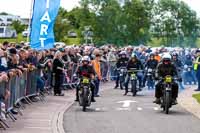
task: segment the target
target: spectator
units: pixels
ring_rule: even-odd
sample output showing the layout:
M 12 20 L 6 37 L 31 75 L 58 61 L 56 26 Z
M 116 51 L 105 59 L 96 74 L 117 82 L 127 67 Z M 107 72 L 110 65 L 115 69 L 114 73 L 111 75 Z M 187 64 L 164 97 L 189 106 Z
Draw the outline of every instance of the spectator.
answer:
M 196 75 L 198 83 L 198 88 L 194 91 L 200 91 L 200 50 L 197 50 L 196 53 L 196 60 L 194 62 L 194 70 L 196 71 Z
M 64 95 L 61 90 L 61 88 L 63 81 L 63 77 L 64 65 L 62 61 L 61 60 L 62 56 L 60 51 L 57 51 L 54 57 L 53 64 L 53 71 L 55 84 L 54 85 L 54 95 L 64 96 Z
M 100 60 L 101 56 L 100 53 L 96 52 L 98 53 L 95 53 L 95 58 L 92 62 L 92 64 L 97 75 L 97 77 L 95 81 L 95 97 L 99 97 L 101 95 L 97 94 L 99 93 L 99 88 L 100 82 L 102 79 L 101 73 Z

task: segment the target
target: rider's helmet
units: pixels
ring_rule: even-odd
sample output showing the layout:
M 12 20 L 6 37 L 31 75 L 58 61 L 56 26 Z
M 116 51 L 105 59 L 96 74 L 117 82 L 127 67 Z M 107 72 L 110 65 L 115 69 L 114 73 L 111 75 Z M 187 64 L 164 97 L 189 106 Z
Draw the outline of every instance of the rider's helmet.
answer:
M 168 53 L 164 53 L 162 57 L 162 60 L 163 64 L 167 65 L 170 64 L 171 64 L 171 60 L 172 58 L 170 54 Z
M 119 54 L 121 58 L 125 58 L 126 56 L 126 51 L 121 51 Z
M 81 62 L 82 60 L 82 62 L 84 65 L 89 64 L 90 60 L 90 57 L 88 56 L 83 56 Z
M 173 54 L 172 52 L 172 57 L 178 58 L 176 57 L 178 57 L 178 53 L 174 52 Z
M 132 53 L 131 58 L 131 59 L 135 58 L 133 59 L 137 59 L 137 55 L 134 53 Z
M 156 54 L 152 53 L 149 55 L 150 59 L 153 58 L 154 60 L 155 56 L 155 55 Z

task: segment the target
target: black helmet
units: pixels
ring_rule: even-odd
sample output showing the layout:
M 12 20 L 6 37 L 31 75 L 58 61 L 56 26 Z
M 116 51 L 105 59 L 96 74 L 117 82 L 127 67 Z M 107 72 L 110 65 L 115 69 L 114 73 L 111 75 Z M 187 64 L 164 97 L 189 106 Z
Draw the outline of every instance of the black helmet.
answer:
M 148 56 L 151 57 L 153 57 L 151 56 L 155 57 L 155 55 L 156 54 L 152 53 Z
M 172 53 L 173 58 L 174 56 L 177 57 L 178 57 L 178 53 L 174 52 L 175 53 Z

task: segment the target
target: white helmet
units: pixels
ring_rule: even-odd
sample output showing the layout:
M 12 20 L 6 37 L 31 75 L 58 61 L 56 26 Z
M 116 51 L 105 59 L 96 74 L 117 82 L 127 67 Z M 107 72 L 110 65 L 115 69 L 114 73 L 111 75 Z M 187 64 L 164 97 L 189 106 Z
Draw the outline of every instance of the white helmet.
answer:
M 134 53 L 132 53 L 131 56 L 131 58 L 137 58 L 137 55 Z
M 172 58 L 170 54 L 169 53 L 165 53 L 162 55 L 162 59 L 167 59 L 171 60 Z
M 90 57 L 88 56 L 83 56 L 82 58 L 82 62 L 85 61 L 90 62 Z
M 121 50 L 120 55 L 126 55 L 126 51 L 122 51 Z

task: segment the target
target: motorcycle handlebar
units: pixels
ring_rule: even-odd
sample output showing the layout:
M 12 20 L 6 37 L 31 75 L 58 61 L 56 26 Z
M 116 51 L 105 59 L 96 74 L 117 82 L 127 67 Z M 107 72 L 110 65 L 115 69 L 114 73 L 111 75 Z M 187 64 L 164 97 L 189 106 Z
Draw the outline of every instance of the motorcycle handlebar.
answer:
M 143 70 L 131 69 L 129 70 L 126 71 L 128 72 L 143 72 Z

